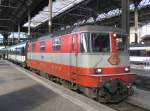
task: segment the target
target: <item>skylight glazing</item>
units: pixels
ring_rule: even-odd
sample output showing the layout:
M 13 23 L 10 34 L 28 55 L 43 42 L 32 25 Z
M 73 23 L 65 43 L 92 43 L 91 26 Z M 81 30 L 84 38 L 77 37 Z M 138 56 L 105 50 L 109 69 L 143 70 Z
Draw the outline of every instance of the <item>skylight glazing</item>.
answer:
M 85 0 L 55 0 L 57 1 L 53 2 L 52 11 L 52 17 L 54 17 L 70 8 L 79 3 Z M 36 15 L 31 20 L 31 26 L 32 28 L 36 27 L 41 24 L 47 21 L 48 19 L 48 6 L 46 7 Z M 112 10 L 106 13 L 104 13 L 98 14 L 98 18 L 97 16 L 96 21 L 99 21 L 109 18 L 120 15 L 123 12 L 118 8 L 113 10 Z M 138 7 L 139 9 L 143 8 L 147 6 L 150 6 L 150 0 L 142 0 L 139 5 Z M 92 23 L 94 22 L 93 17 L 89 17 L 89 20 L 88 18 L 87 23 Z M 131 4 L 130 7 L 130 11 L 133 11 L 135 7 L 134 4 Z M 85 23 L 84 20 L 82 21 L 78 21 L 78 23 L 74 23 L 74 25 L 78 24 L 82 24 Z M 24 27 L 28 27 L 28 22 L 24 24 Z

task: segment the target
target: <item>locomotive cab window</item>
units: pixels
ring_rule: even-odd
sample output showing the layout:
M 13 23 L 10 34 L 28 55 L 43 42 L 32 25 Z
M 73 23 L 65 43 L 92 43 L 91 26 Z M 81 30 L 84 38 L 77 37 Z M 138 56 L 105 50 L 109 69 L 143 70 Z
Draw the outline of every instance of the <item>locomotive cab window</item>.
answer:
M 81 35 L 81 38 L 80 49 L 82 53 L 95 52 L 93 53 L 97 52 L 95 53 L 100 52 L 110 52 L 110 38 L 109 34 L 105 33 L 81 33 L 80 37 Z
M 43 41 L 41 42 L 40 43 L 40 51 L 45 51 L 45 42 Z
M 59 51 L 61 47 L 61 42 L 60 38 L 54 38 L 52 42 L 52 46 L 54 51 Z
M 109 52 L 110 50 L 110 39 L 109 34 L 99 33 L 92 33 L 91 36 L 92 48 L 92 52 Z

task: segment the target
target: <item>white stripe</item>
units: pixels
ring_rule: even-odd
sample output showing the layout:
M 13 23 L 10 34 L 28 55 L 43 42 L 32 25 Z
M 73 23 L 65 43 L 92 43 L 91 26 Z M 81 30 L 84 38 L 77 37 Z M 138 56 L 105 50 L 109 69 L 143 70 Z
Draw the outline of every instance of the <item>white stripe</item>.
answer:
M 28 76 L 34 80 L 41 84 L 47 88 L 53 91 L 63 97 L 75 104 L 79 106 L 85 110 L 88 111 L 107 111 L 105 110 L 110 111 L 114 111 L 114 110 L 110 108 L 103 105 L 102 104 L 102 109 L 98 109 L 94 108 L 91 106 L 89 105 L 91 104 L 87 104 L 71 96 L 66 94 L 60 90 L 54 87 L 50 84 L 47 83 L 36 77 L 32 75 L 31 76 L 31 72 L 30 74 L 20 68 L 9 62 L 6 62 L 16 69 L 24 74 Z
M 150 47 L 130 47 L 130 50 L 150 50 Z
M 114 76 L 127 75 L 136 75 L 133 73 L 124 73 L 120 74 L 110 74 L 112 75 L 105 74 L 93 75 L 87 75 L 90 76 L 101 77 L 105 77 L 108 76 L 106 77 L 110 76 Z
M 15 60 L 13 61 L 20 62 L 25 62 L 25 56 L 19 55 L 15 55 L 9 54 L 8 57 L 8 59 Z
M 130 61 L 133 62 L 146 62 L 150 61 L 150 57 L 142 57 L 134 56 L 130 56 Z
M 72 66 L 76 66 L 76 61 L 77 63 L 77 67 L 91 68 L 95 67 L 94 68 L 104 67 L 102 68 L 107 67 L 122 67 L 129 66 L 129 56 L 125 53 L 123 53 L 123 54 L 119 56 L 120 60 L 120 64 L 118 66 L 114 66 L 109 63 L 108 62 L 109 57 L 110 57 L 109 53 L 107 54 L 100 53 L 94 54 L 83 54 L 79 53 L 77 56 L 73 53 L 28 53 L 27 56 L 28 59 L 41 61 L 53 63 L 67 65 Z M 76 60 L 77 57 L 77 62 Z

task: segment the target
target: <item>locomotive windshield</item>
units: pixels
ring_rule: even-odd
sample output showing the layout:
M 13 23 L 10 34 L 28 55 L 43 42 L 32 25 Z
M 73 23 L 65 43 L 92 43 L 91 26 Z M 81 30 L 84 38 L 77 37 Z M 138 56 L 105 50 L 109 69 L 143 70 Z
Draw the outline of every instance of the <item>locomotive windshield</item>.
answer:
M 109 52 L 110 50 L 110 41 L 109 34 L 104 33 L 106 34 L 100 33 L 91 33 L 91 40 L 92 52 Z
M 110 34 L 108 33 L 97 33 L 83 32 L 85 33 L 81 33 L 81 43 L 80 47 L 81 45 L 80 49 L 82 53 L 90 53 L 94 52 L 92 53 L 103 52 L 110 52 L 110 46 L 111 48 L 110 44 L 111 46 L 110 41 Z M 116 47 L 118 51 L 126 51 L 127 49 L 127 37 L 125 35 L 117 34 L 116 37 Z
M 81 52 L 85 53 L 92 52 L 110 52 L 110 39 L 109 34 L 105 33 L 81 33 Z

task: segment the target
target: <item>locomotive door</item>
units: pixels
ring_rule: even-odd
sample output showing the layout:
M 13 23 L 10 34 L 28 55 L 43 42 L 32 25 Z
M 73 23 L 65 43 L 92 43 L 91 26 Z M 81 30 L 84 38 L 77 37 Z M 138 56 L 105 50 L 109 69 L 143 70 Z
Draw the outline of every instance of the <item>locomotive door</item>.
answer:
M 70 62 L 70 67 L 71 65 L 70 71 L 70 75 L 71 73 L 70 78 L 72 82 L 76 82 L 77 78 L 77 64 L 78 60 L 77 62 L 78 50 L 77 37 L 78 37 L 77 34 L 74 34 L 72 37 L 72 41 L 71 46 L 72 44 L 71 49 Z

